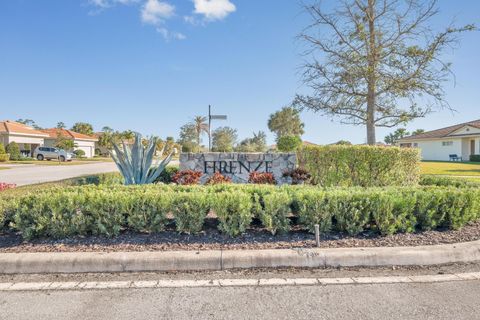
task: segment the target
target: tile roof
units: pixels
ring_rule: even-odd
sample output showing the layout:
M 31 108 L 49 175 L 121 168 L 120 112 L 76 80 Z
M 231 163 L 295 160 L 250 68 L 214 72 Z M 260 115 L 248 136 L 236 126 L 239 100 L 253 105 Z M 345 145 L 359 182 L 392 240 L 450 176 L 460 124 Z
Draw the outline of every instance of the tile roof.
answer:
M 0 121 L 0 133 L 15 134 L 31 135 L 35 136 L 48 137 L 48 135 L 41 131 L 29 126 L 18 122 L 7 120 L 5 121 Z
M 54 128 L 50 128 L 52 129 L 47 129 L 41 130 L 45 133 L 51 138 L 56 138 L 61 135 L 62 136 L 68 139 L 85 140 L 97 141 L 99 140 L 95 136 L 91 136 L 75 132 L 71 130 Z
M 412 136 L 405 137 L 399 140 L 402 141 L 417 140 L 424 139 L 428 139 L 443 138 L 448 136 L 454 132 L 466 126 L 470 126 L 472 127 L 479 128 L 480 130 L 480 120 L 476 120 L 474 121 L 468 122 L 452 126 L 431 131 L 425 132 L 424 133 Z

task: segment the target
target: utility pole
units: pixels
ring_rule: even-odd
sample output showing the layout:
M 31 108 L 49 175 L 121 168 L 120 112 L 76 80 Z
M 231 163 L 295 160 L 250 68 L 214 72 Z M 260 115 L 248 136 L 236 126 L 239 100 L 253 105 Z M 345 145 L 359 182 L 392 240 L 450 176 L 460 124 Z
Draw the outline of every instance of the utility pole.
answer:
M 208 130 L 209 144 L 209 148 L 208 149 L 210 153 L 211 149 L 211 126 L 212 120 L 227 120 L 227 116 L 225 115 L 212 115 L 211 110 L 211 105 L 209 105 L 208 110 Z

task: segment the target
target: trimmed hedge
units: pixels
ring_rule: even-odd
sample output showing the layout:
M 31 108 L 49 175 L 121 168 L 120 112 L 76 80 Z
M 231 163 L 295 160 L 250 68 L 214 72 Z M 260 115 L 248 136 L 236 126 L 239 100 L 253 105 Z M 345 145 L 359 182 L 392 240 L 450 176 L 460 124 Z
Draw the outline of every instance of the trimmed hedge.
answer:
M 476 181 L 463 178 L 448 177 L 440 176 L 430 176 L 422 176 L 419 184 L 425 186 L 432 186 L 453 187 L 460 188 L 467 187 L 476 188 L 480 188 L 480 178 Z
M 313 231 L 315 224 L 319 224 L 322 232 L 337 231 L 354 235 L 366 231 L 388 234 L 440 228 L 460 228 L 468 222 L 480 219 L 480 188 L 426 187 L 366 188 L 322 188 L 301 186 L 226 185 L 210 186 L 183 186 L 161 185 L 137 186 L 92 186 L 54 188 L 23 194 L 10 194 L 0 195 L 0 225 L 22 233 L 24 238 L 47 237 L 61 238 L 77 235 L 95 235 L 114 236 L 125 230 L 144 232 L 162 232 L 173 216 L 177 231 L 183 233 L 201 233 L 207 214 L 211 211 L 217 216 L 220 231 L 231 236 L 237 236 L 251 226 L 252 219 L 258 219 L 267 230 L 273 234 L 289 231 L 293 222 L 305 230 Z
M 420 176 L 420 154 L 418 149 L 412 148 L 385 147 L 373 146 L 360 146 L 330 145 L 328 146 L 306 146 L 297 151 L 298 158 L 300 167 L 306 169 L 312 176 L 312 183 L 318 185 L 327 187 L 332 186 L 341 186 L 345 187 L 352 186 L 372 187 L 389 186 L 413 186 L 418 183 Z

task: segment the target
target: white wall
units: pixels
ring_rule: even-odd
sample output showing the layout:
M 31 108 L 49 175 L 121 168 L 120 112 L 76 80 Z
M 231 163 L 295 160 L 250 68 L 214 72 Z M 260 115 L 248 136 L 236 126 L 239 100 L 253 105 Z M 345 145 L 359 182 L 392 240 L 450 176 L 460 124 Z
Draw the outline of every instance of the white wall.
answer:
M 457 154 L 458 156 L 462 156 L 462 143 L 461 139 L 446 139 L 444 140 L 418 141 L 416 142 L 421 150 L 421 155 L 423 160 L 449 161 L 449 154 Z M 441 143 L 445 141 L 451 141 L 454 143 L 450 146 L 443 146 Z M 469 160 L 468 159 L 463 160 Z
M 85 152 L 85 156 L 88 158 L 90 158 L 94 156 L 95 144 L 95 142 L 91 141 L 82 141 L 76 140 L 77 147 L 73 148 L 76 150 L 82 150 Z
M 7 144 L 13 141 L 17 143 L 18 144 L 25 144 L 23 143 L 30 144 L 36 144 L 43 145 L 44 143 L 44 138 L 42 137 L 34 137 L 15 135 L 11 134 L 8 136 L 7 143 Z
M 462 140 L 462 157 L 464 161 L 468 161 L 470 157 L 471 152 L 470 151 L 470 147 L 471 147 L 470 143 L 471 139 L 467 138 L 463 139 Z

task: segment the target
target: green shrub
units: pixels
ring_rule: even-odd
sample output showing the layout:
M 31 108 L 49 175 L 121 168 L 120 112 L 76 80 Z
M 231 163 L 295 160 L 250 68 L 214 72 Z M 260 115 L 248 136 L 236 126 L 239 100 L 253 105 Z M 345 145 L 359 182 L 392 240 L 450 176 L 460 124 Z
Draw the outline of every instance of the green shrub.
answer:
M 21 159 L 21 155 L 20 150 L 18 144 L 14 142 L 11 142 L 7 145 L 6 150 L 9 155 L 10 153 L 10 160 L 16 161 Z
M 202 230 L 203 224 L 210 207 L 210 203 L 209 202 L 210 198 L 207 194 L 199 192 L 189 192 L 187 193 L 180 193 L 175 196 L 172 207 L 172 211 L 175 219 L 177 231 L 181 233 L 186 233 L 190 234 L 198 233 Z
M 277 142 L 277 148 L 279 151 L 286 152 L 293 152 L 297 150 L 302 145 L 302 141 L 300 137 L 299 136 L 291 135 L 286 135 L 280 137 Z
M 167 166 L 162 172 L 156 180 L 155 182 L 158 183 L 162 183 L 169 184 L 173 182 L 173 177 L 178 173 L 179 169 L 179 167 L 177 166 Z
M 5 148 L 3 143 L 0 143 L 0 155 L 5 154 L 6 152 Z
M 172 204 L 173 196 L 171 192 L 166 192 L 159 194 L 156 192 L 145 192 L 145 194 L 140 197 L 136 194 L 132 194 L 127 197 L 126 211 L 128 216 L 127 221 L 129 227 L 136 231 L 143 232 L 160 232 L 164 230 L 167 222 L 167 215 L 172 209 Z
M 319 224 L 322 232 L 337 230 L 353 235 L 366 231 L 371 231 L 386 234 L 443 228 L 457 229 L 472 221 L 480 219 L 480 189 L 467 187 L 458 188 L 448 187 L 326 188 L 307 186 L 232 185 L 194 186 L 184 186 L 157 184 L 133 186 L 125 186 L 120 184 L 106 185 L 92 185 L 72 186 L 64 185 L 53 187 L 20 188 L 3 191 L 0 195 L 0 228 L 21 232 L 24 238 L 45 237 L 59 238 L 90 235 L 115 236 L 123 230 L 131 230 L 139 232 L 159 232 L 164 230 L 168 214 L 172 213 L 176 223 L 177 231 L 184 233 L 197 233 L 201 231 L 208 211 L 212 208 L 217 216 L 220 231 L 231 236 L 237 236 L 246 230 L 254 217 L 259 218 L 265 228 L 273 234 L 289 231 L 292 221 L 312 232 L 315 224 Z M 292 214 L 299 219 L 290 220 Z
M 321 232 L 329 232 L 332 226 L 332 203 L 326 192 L 321 190 L 316 190 L 308 189 L 304 191 L 297 192 L 294 201 L 295 205 L 293 211 L 298 214 L 300 226 L 301 225 L 313 233 L 315 224 L 318 224 Z
M 480 178 L 477 183 L 477 181 L 473 181 L 462 178 L 435 176 L 422 176 L 420 181 L 420 185 L 429 186 L 455 187 L 457 188 L 464 187 L 473 187 L 480 188 Z
M 10 155 L 8 154 L 3 153 L 5 154 L 0 154 L 0 162 L 4 162 L 9 161 L 10 157 Z
M 85 151 L 81 149 L 76 149 L 78 150 L 73 151 L 73 155 L 74 153 L 78 158 L 82 158 L 85 157 Z
M 355 186 L 369 187 L 382 186 L 412 186 L 418 183 L 420 170 L 419 165 L 420 155 L 418 149 L 410 148 L 363 146 L 329 145 L 331 146 L 306 146 L 301 148 L 297 153 L 300 166 L 308 171 L 312 176 L 312 183 L 322 186 L 342 186 L 346 187 Z
M 470 161 L 473 162 L 480 162 L 480 155 L 476 154 L 478 155 L 470 155 Z
M 384 235 L 392 234 L 399 231 L 404 232 L 414 232 L 417 221 L 413 213 L 415 208 L 416 199 L 414 194 L 406 192 L 399 196 L 398 192 L 378 192 L 372 196 L 371 206 L 372 218 L 379 232 Z
M 252 202 L 251 198 L 248 194 L 236 192 L 221 192 L 212 197 L 212 208 L 219 220 L 219 230 L 233 237 L 237 236 L 246 231 L 252 220 Z
M 373 201 L 369 196 L 368 192 L 352 192 L 348 190 L 340 190 L 342 191 L 335 192 L 330 195 L 330 199 L 332 206 L 338 230 L 349 234 L 350 235 L 355 235 L 364 231 L 365 227 L 370 221 L 371 210 L 373 209 L 371 205 Z
M 261 212 L 260 219 L 264 227 L 274 235 L 278 233 L 278 232 L 283 233 L 290 231 L 290 222 L 289 215 L 291 212 L 290 205 L 291 207 L 291 198 L 288 193 L 284 192 L 276 192 L 274 193 L 266 194 L 263 196 L 264 208 Z

